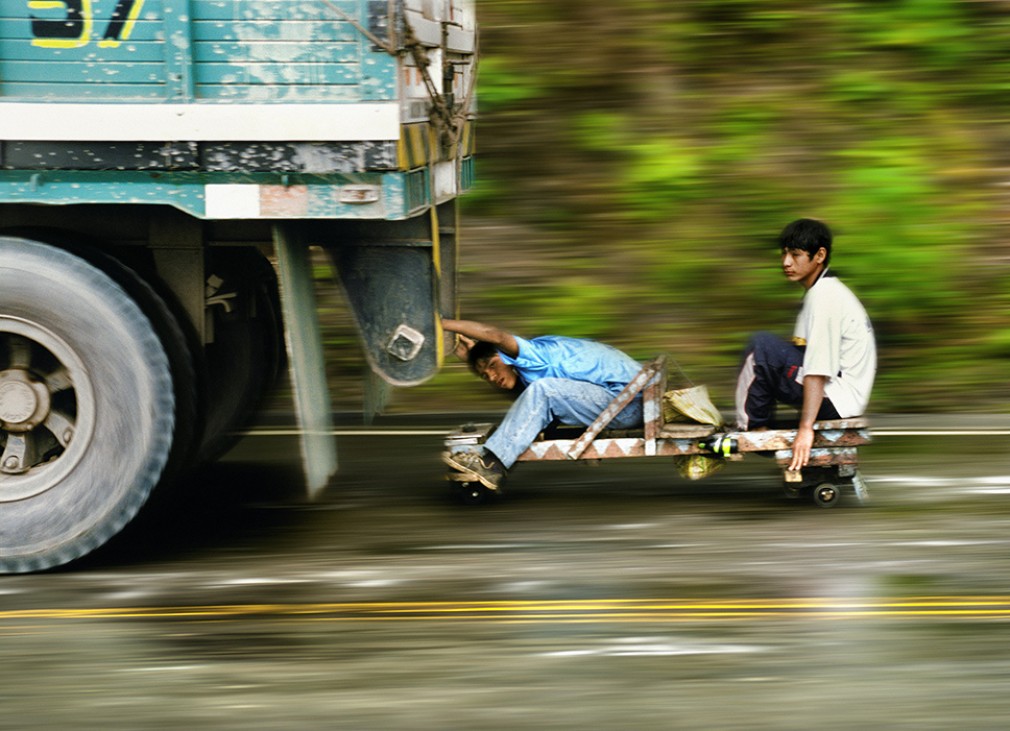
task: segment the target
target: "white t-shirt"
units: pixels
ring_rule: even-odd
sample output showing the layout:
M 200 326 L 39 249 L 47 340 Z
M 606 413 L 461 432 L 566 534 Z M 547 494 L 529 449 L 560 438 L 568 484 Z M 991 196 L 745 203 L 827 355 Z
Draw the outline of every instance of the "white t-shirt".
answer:
M 828 376 L 824 396 L 831 400 L 840 417 L 847 418 L 863 414 L 868 404 L 875 376 L 877 360 L 873 327 L 865 310 L 851 290 L 834 276 L 823 276 L 805 293 L 802 309 L 797 319 L 794 331 L 794 341 L 806 344 L 802 374 Z

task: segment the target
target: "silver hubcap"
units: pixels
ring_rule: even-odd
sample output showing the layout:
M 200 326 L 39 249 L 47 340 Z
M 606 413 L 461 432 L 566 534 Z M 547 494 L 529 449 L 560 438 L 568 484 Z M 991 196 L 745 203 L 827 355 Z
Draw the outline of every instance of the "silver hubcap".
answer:
M 16 318 L 0 316 L 0 503 L 30 497 L 57 485 L 75 465 L 83 454 L 91 434 L 94 417 L 93 395 L 86 371 L 76 354 L 62 339 L 38 324 Z
M 0 427 L 10 432 L 27 432 L 44 422 L 50 407 L 49 391 L 45 384 L 34 381 L 28 371 L 21 369 L 12 369 L 0 372 Z

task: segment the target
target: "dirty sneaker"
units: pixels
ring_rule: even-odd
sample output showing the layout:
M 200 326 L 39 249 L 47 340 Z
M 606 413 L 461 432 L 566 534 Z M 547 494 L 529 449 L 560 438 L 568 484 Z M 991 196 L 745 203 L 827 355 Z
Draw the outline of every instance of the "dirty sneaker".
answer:
M 491 453 L 479 454 L 475 452 L 445 452 L 442 456 L 445 463 L 455 469 L 473 476 L 479 482 L 490 489 L 496 491 L 500 488 L 506 477 L 506 469 L 498 459 Z

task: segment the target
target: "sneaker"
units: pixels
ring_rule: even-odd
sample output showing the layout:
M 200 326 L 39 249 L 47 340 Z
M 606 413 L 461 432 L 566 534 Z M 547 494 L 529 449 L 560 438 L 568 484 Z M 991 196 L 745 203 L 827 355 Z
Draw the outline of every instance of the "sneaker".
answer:
M 498 491 L 506 477 L 506 469 L 497 458 L 488 453 L 480 454 L 473 452 L 445 452 L 442 456 L 445 463 L 451 467 L 472 476 L 482 484 L 492 490 Z

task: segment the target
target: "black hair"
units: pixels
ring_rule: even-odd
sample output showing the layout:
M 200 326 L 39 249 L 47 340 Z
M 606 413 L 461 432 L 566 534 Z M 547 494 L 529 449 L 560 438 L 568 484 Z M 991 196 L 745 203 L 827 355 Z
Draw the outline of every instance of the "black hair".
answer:
M 477 369 L 478 363 L 500 354 L 495 346 L 485 341 L 478 341 L 468 350 L 467 359 L 470 368 L 475 374 L 480 375 Z M 514 387 L 508 390 L 509 397 L 515 399 L 526 387 L 521 378 L 517 378 Z
M 832 248 L 832 234 L 827 225 L 817 219 L 802 218 L 789 223 L 782 231 L 779 236 L 778 243 L 782 249 L 797 249 L 807 252 L 812 258 L 820 248 L 824 248 L 826 253 L 824 264 L 826 268 L 831 258 Z
M 477 371 L 477 364 L 481 361 L 494 357 L 498 352 L 495 346 L 485 341 L 477 341 L 469 350 L 467 356 L 467 360 L 470 367 L 476 374 Z

